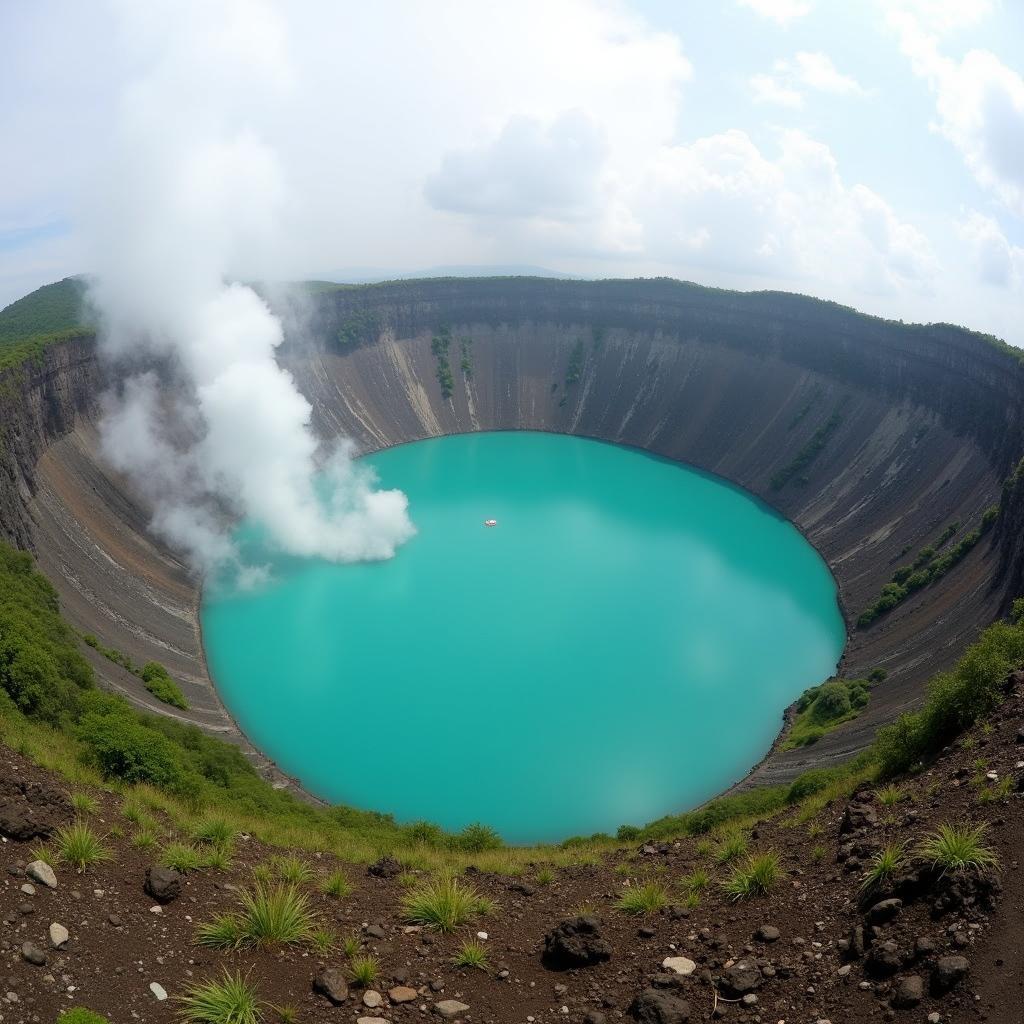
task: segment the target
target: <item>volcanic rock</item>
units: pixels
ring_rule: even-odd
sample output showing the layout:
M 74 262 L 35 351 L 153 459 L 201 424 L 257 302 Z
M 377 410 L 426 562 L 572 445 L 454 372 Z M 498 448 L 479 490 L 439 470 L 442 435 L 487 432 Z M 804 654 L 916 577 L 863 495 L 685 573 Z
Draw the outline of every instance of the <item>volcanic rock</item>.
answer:
M 659 989 L 649 988 L 638 994 L 628 1009 L 629 1015 L 640 1024 L 687 1024 L 690 1020 L 690 1007 L 688 1002 L 672 992 Z
M 167 904 L 178 898 L 181 886 L 182 876 L 177 870 L 159 865 L 153 865 L 146 869 L 144 887 L 145 892 L 161 904 Z
M 601 934 L 598 921 L 593 917 L 581 916 L 563 921 L 545 936 L 542 962 L 551 969 L 567 969 L 590 966 L 610 960 L 612 953 L 611 946 Z
M 321 970 L 315 977 L 313 981 L 313 990 L 328 999 L 334 1006 L 342 1005 L 348 998 L 349 993 L 348 984 L 344 973 L 341 969 L 328 967 Z

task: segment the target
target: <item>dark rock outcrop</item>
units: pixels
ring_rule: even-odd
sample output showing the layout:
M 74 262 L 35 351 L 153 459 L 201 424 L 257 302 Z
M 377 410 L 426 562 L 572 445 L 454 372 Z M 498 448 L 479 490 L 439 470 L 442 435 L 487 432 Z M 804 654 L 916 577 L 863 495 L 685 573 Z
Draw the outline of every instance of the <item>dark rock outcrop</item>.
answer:
M 689 1003 L 678 995 L 662 989 L 652 988 L 643 991 L 635 998 L 628 1010 L 629 1015 L 639 1024 L 687 1024 L 691 1020 Z
M 18 841 L 49 838 L 57 828 L 71 818 L 71 808 L 65 794 L 55 788 L 11 778 L 0 778 L 0 835 Z
M 560 970 L 591 966 L 607 961 L 612 957 L 612 945 L 601 935 L 599 923 L 594 917 L 581 916 L 563 921 L 545 936 L 542 960 L 545 966 L 551 969 Z

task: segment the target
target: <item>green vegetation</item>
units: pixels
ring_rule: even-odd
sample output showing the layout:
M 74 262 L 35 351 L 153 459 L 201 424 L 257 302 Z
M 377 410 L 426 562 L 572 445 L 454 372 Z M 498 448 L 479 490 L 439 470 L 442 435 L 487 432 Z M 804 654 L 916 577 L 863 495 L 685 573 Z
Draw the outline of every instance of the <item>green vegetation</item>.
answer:
M 109 1019 L 93 1011 L 80 1007 L 76 1007 L 67 1010 L 62 1013 L 57 1020 L 56 1024 L 110 1024 Z
M 875 854 L 862 882 L 861 887 L 864 892 L 873 892 L 879 889 L 894 876 L 905 865 L 905 846 L 901 842 L 887 845 Z
M 741 832 L 733 830 L 723 835 L 715 855 L 716 861 L 720 864 L 726 864 L 746 854 L 748 847 L 747 839 Z
M 893 806 L 905 799 L 906 795 L 900 787 L 895 785 L 887 785 L 879 788 L 876 792 L 876 796 L 880 804 L 884 806 Z
M 728 898 L 734 901 L 766 894 L 777 880 L 779 873 L 779 857 L 774 851 L 749 857 L 741 866 L 737 867 L 722 887 Z
M 111 855 L 108 849 L 84 822 L 78 821 L 59 830 L 54 837 L 54 844 L 60 860 L 73 866 L 82 871 L 93 864 L 110 859 Z
M 448 355 L 451 341 L 451 329 L 446 325 L 442 325 L 433 336 L 431 343 L 431 350 L 437 362 L 437 369 L 436 376 L 441 389 L 442 398 L 447 401 L 453 392 L 454 382 Z
M 163 702 L 186 711 L 189 706 L 180 689 L 170 676 L 166 668 L 158 662 L 152 661 L 141 667 L 135 665 L 129 657 L 119 650 L 105 646 L 92 634 L 82 634 L 81 638 L 86 645 L 96 650 L 106 658 L 141 679 L 149 692 Z
M 81 278 L 67 278 L 61 281 L 46 285 L 12 303 L 0 311 L 0 349 L 29 338 L 83 329 L 89 326 L 84 302 L 87 283 Z
M 975 826 L 943 824 L 919 846 L 918 855 L 936 867 L 941 868 L 943 873 L 950 871 L 958 872 L 970 869 L 985 869 L 998 867 L 998 858 L 994 851 L 983 842 L 987 829 L 985 824 Z
M 373 984 L 379 976 L 380 968 L 378 959 L 372 955 L 354 956 L 350 963 L 350 973 L 354 984 L 361 987 L 367 987 Z
M 776 472 L 770 480 L 770 488 L 774 491 L 780 490 L 792 479 L 803 472 L 819 455 L 842 422 L 840 402 L 827 421 L 820 426 L 791 461 Z
M 999 515 L 999 505 L 992 505 L 982 515 L 980 527 L 965 536 L 944 554 L 939 554 L 939 550 L 959 529 L 959 522 L 948 525 L 934 546 L 927 546 L 920 551 L 912 563 L 900 567 L 894 572 L 890 582 L 883 587 L 878 599 L 857 618 L 858 628 L 866 628 L 903 601 L 911 594 L 940 579 L 969 553 L 992 527 Z
M 98 807 L 97 800 L 86 792 L 78 791 L 71 794 L 70 800 L 72 808 L 78 816 L 88 816 L 94 814 Z
M 224 817 L 208 817 L 195 824 L 191 831 L 193 839 L 199 843 L 213 845 L 225 845 L 233 842 L 237 835 L 237 830 Z
M 468 337 L 462 337 L 459 342 L 460 346 L 460 368 L 466 381 L 471 380 L 473 375 L 471 357 L 472 338 Z
M 1010 623 L 999 621 L 988 627 L 951 670 L 934 676 L 928 684 L 926 702 L 919 711 L 904 714 L 893 723 L 881 729 L 871 752 L 881 776 L 887 778 L 902 773 L 946 745 L 980 718 L 996 707 L 1002 698 L 1001 685 L 1008 673 L 1024 662 L 1024 623 Z
M 258 882 L 252 889 L 244 889 L 239 894 L 240 911 L 221 915 L 212 921 L 199 927 L 196 938 L 198 944 L 214 948 L 235 948 L 243 946 L 267 946 L 293 944 L 309 941 L 315 929 L 315 921 L 306 896 L 290 885 L 266 886 Z
M 254 987 L 240 973 L 232 974 L 225 969 L 220 980 L 210 980 L 190 988 L 181 1001 L 180 1017 L 191 1024 L 259 1024 L 263 1019 L 262 1004 Z
M 306 883 L 312 880 L 314 876 L 313 870 L 299 857 L 292 855 L 283 855 L 274 858 L 272 863 L 274 871 L 282 881 L 295 885 Z
M 662 909 L 669 903 L 669 892 L 661 882 L 654 880 L 649 880 L 639 884 L 625 886 L 616 904 L 616 908 L 630 914 L 638 915 L 653 913 Z
M 343 350 L 356 347 L 363 344 L 371 343 L 377 339 L 383 326 L 382 320 L 379 314 L 371 310 L 361 310 L 353 312 L 346 316 L 339 326 L 335 335 L 337 346 Z
M 700 868 L 696 868 L 680 879 L 680 888 L 687 896 L 694 897 L 698 897 L 710 887 L 711 883 L 711 876 L 707 870 Z
M 173 681 L 164 667 L 156 662 L 149 662 L 141 669 L 141 677 L 148 691 L 164 703 L 183 710 L 187 710 L 189 706 L 177 684 Z
M 450 932 L 485 911 L 485 902 L 479 892 L 469 883 L 460 883 L 455 877 L 447 876 L 428 880 L 409 891 L 403 903 L 403 915 L 410 923 L 432 926 L 443 932 Z
M 834 679 L 806 690 L 797 701 L 794 718 L 781 749 L 790 749 L 815 743 L 823 736 L 841 724 L 854 718 L 866 707 L 870 696 L 870 683 L 866 680 L 852 680 Z
M 204 865 L 204 859 L 200 851 L 191 845 L 180 843 L 172 843 L 166 847 L 161 856 L 161 862 L 165 866 L 184 873 L 197 870 Z
M 333 950 L 337 943 L 337 938 L 333 931 L 327 928 L 320 927 L 313 930 L 310 936 L 310 942 L 313 947 L 321 956 L 325 956 Z
M 794 430 L 807 416 L 818 399 L 821 395 L 822 390 L 820 385 L 816 385 L 809 400 L 798 411 L 791 420 L 787 428 L 788 432 Z
M 570 355 L 564 380 L 565 386 L 567 389 L 573 386 L 580 380 L 585 360 L 585 353 L 583 339 L 578 339 L 572 349 Z
M 488 952 L 484 945 L 476 941 L 466 941 L 460 948 L 452 960 L 454 966 L 482 969 L 487 969 L 489 965 Z
M 347 896 L 351 893 L 353 888 L 345 873 L 339 870 L 332 873 L 324 878 L 321 883 L 320 888 L 324 893 L 337 899 L 341 899 Z

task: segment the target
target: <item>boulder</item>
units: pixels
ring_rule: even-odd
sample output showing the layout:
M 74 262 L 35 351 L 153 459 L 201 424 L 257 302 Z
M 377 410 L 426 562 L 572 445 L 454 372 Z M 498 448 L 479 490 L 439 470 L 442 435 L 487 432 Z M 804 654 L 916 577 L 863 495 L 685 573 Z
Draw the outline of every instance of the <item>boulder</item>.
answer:
M 598 921 L 593 917 L 581 916 L 563 921 L 545 936 L 542 957 L 543 964 L 551 969 L 560 970 L 591 966 L 610 960 L 612 955 L 611 946 L 601 934 Z
M 924 996 L 924 981 L 919 975 L 912 975 L 900 979 L 893 992 L 892 1005 L 898 1009 L 910 1009 L 916 1007 L 922 1000 Z
M 349 990 L 347 980 L 344 973 L 341 969 L 328 967 L 321 970 L 313 980 L 313 990 L 327 999 L 335 1006 L 340 1006 L 348 1000 Z
M 967 975 L 969 971 L 969 962 L 965 957 L 958 955 L 947 955 L 939 958 L 931 976 L 931 988 L 934 994 L 942 995 L 949 991 L 961 982 Z
M 673 992 L 650 988 L 639 993 L 633 1001 L 628 1010 L 628 1014 L 639 1024 L 687 1024 L 690 1020 L 690 1007 L 688 1002 Z
M 167 904 L 178 898 L 181 888 L 182 876 L 177 870 L 160 865 L 153 865 L 146 869 L 144 885 L 145 892 L 160 904 Z

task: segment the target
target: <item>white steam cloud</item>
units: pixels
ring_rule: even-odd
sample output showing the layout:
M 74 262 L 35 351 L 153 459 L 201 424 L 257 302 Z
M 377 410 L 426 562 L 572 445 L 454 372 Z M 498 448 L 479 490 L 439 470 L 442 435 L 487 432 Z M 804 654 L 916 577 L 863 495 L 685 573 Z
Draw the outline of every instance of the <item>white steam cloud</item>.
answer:
M 377 490 L 370 472 L 353 462 L 351 445 L 343 442 L 324 453 L 311 428 L 311 406 L 275 358 L 284 336 L 281 321 L 253 289 L 237 281 L 273 279 L 285 266 L 290 240 L 280 223 L 287 191 L 279 159 L 253 128 L 263 116 L 286 113 L 291 79 L 284 46 L 285 33 L 273 10 L 253 1 L 127 5 L 119 9 L 126 46 L 146 71 L 121 98 L 116 146 L 97 192 L 92 217 L 98 275 L 92 296 L 101 316 L 103 352 L 121 369 L 121 383 L 108 399 L 101 430 L 105 455 L 133 480 L 155 507 L 153 527 L 203 571 L 232 562 L 244 573 L 230 530 L 240 516 L 260 524 L 273 547 L 290 554 L 348 561 L 388 558 L 414 531 L 402 492 Z

